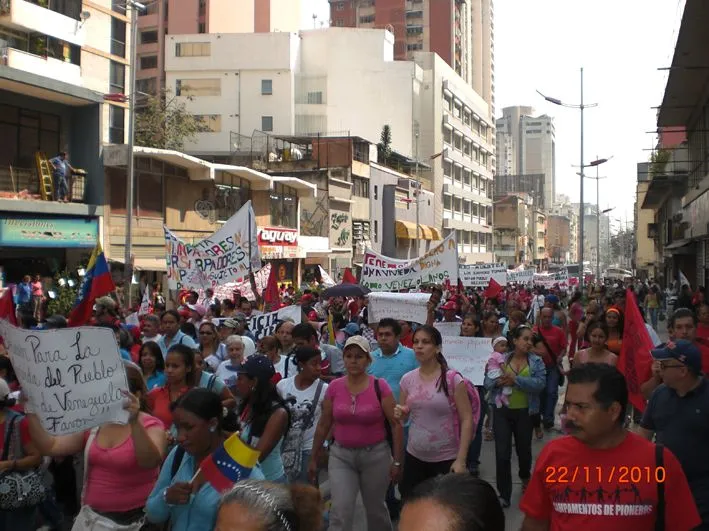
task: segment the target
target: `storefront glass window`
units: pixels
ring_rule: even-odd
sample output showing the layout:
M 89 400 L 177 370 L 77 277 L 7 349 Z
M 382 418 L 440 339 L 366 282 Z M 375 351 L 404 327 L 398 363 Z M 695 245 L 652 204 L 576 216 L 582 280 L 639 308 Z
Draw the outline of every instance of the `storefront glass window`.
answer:
M 250 183 L 247 181 L 229 174 L 223 174 L 221 183 L 216 184 L 215 191 L 215 199 L 217 214 L 218 221 L 226 221 L 240 209 L 250 198 Z
M 297 195 L 296 190 L 287 186 L 280 184 L 275 184 L 270 196 L 271 223 L 275 226 L 279 226 L 291 228 L 297 228 Z

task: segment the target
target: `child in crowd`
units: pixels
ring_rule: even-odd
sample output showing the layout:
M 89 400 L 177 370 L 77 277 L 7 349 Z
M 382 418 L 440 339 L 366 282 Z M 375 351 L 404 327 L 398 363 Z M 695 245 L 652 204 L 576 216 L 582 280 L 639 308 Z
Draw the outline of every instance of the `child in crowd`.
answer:
M 503 367 L 508 344 L 506 337 L 500 336 L 493 340 L 492 344 L 493 352 L 488 360 L 486 370 L 488 378 L 495 379 L 501 377 L 504 371 Z M 509 405 L 509 396 L 512 392 L 512 387 L 506 386 L 502 388 L 502 393 L 498 394 L 495 401 L 498 408 Z

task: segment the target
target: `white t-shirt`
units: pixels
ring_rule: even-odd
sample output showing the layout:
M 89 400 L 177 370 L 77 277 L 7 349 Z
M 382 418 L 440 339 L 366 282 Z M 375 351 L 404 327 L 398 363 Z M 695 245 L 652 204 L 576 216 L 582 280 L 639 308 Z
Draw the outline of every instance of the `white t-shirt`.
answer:
M 321 414 L 322 404 L 328 384 L 325 383 L 320 380 L 315 381 L 310 387 L 304 390 L 298 390 L 295 384 L 295 376 L 280 380 L 277 385 L 277 390 L 283 399 L 295 398 L 296 402 L 289 405 L 291 413 L 291 423 L 294 427 L 303 424 L 309 415 L 318 385 L 322 384 L 320 395 L 314 412 L 312 424 L 304 433 L 303 440 L 303 450 L 312 450 L 313 441 L 316 428 Z
M 279 356 L 279 361 L 276 363 L 274 365 L 275 372 L 279 374 L 283 377 L 285 374 L 285 366 L 287 358 L 286 356 L 280 355 Z
M 231 359 L 227 359 L 220 363 L 215 373 L 217 377 L 225 383 L 229 387 L 233 387 L 236 381 L 237 372 L 228 369 L 227 367 L 233 364 L 233 362 Z

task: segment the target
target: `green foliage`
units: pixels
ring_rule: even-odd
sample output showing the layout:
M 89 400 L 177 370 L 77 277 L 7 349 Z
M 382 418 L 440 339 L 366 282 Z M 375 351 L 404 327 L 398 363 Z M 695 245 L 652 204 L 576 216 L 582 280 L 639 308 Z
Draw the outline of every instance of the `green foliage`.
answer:
M 135 138 L 135 144 L 139 146 L 182 151 L 185 143 L 194 140 L 197 134 L 210 131 L 207 123 L 201 118 L 188 112 L 185 103 L 173 96 L 169 90 L 163 90 L 160 94 L 147 96 L 146 101 L 141 101 L 139 107 L 136 111 Z
M 671 157 L 672 151 L 665 149 L 659 149 L 652 153 L 650 161 L 650 172 L 652 176 L 656 176 L 665 172 L 665 168 Z
M 47 316 L 58 314 L 68 316 L 72 309 L 76 301 L 81 283 L 81 279 L 65 270 L 57 274 L 54 279 L 54 290 L 56 294 L 55 298 L 49 300 L 47 310 Z M 70 279 L 75 283 L 74 287 L 70 287 L 68 282 L 65 282 L 63 286 L 59 283 L 60 279 L 67 281 Z
M 378 159 L 380 163 L 384 163 L 391 155 L 392 134 L 390 126 L 388 124 L 383 126 L 380 136 L 380 141 L 377 146 L 378 154 Z

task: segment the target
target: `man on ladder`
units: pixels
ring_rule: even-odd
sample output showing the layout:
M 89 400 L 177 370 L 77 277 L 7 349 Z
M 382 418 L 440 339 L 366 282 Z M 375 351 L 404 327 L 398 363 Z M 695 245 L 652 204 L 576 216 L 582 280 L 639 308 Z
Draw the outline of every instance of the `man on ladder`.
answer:
M 54 168 L 53 175 L 54 179 L 55 197 L 55 201 L 68 202 L 69 191 L 67 177 L 71 175 L 75 170 L 70 164 L 67 159 L 67 153 L 62 151 L 54 158 L 50 160 L 50 162 Z

